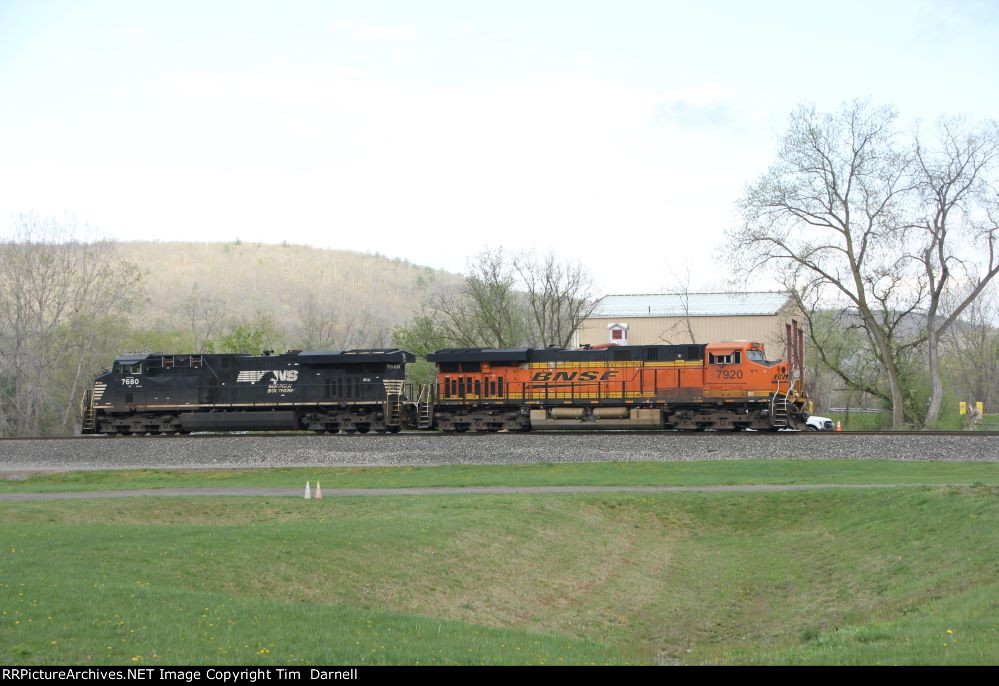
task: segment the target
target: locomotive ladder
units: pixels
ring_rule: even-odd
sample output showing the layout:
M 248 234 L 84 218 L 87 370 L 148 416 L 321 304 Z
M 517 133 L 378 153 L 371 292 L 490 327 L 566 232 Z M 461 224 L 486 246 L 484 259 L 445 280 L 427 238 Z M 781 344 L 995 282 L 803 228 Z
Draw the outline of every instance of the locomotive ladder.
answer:
M 400 380 L 383 380 L 386 392 L 385 411 L 385 424 L 388 426 L 399 426 L 401 423 L 402 411 L 402 393 L 404 381 Z
M 96 429 L 95 413 L 92 390 L 88 388 L 85 392 L 81 402 L 81 433 L 93 433 Z
M 417 402 L 417 412 L 418 428 L 423 429 L 428 429 L 433 427 L 433 413 L 432 384 L 427 384 L 422 387 Z
M 787 428 L 789 425 L 789 403 L 788 399 L 793 387 L 793 382 L 787 392 L 783 394 L 780 390 L 779 385 L 777 390 L 771 398 L 770 405 L 770 422 L 772 427 L 777 428 Z

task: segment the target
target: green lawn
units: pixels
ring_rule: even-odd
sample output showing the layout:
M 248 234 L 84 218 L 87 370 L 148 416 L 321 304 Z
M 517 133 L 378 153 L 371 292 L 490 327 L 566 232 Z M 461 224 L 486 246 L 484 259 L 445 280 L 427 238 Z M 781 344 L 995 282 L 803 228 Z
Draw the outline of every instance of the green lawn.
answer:
M 592 494 L 392 497 L 310 500 L 295 498 L 158 498 L 0 503 L 0 663 L 238 664 L 323 663 L 896 663 L 995 664 L 999 658 L 999 493 L 988 465 L 908 463 L 911 468 L 950 466 L 955 472 L 937 473 L 935 478 L 992 485 L 771 493 Z M 833 475 L 808 462 L 797 476 L 789 463 L 771 473 L 768 462 L 738 473 L 738 482 L 776 482 L 777 477 L 830 481 Z M 561 483 L 588 475 L 559 467 L 535 472 L 530 483 Z M 426 471 L 385 470 L 389 485 L 426 485 Z M 616 465 L 619 481 L 646 483 L 648 463 Z M 712 466 L 699 463 L 674 472 L 677 479 L 707 480 Z M 492 485 L 525 476 L 527 468 L 478 474 Z M 858 481 L 902 482 L 904 475 L 889 468 L 871 471 Z M 341 470 L 368 484 L 379 480 L 374 470 Z M 451 476 L 469 478 L 475 470 L 457 469 Z M 254 478 L 252 473 L 235 473 L 226 478 Z M 271 478 L 281 470 L 265 470 L 259 478 Z
M 0 493 L 73 491 L 209 486 L 304 488 L 305 482 L 320 480 L 324 488 L 371 488 L 445 486 L 537 486 L 566 485 L 687 486 L 694 485 L 842 483 L 847 484 L 999 484 L 999 463 L 865 460 L 732 460 L 726 461 L 591 463 L 512 465 L 463 465 L 424 467 L 316 468 L 280 468 L 229 470 L 129 470 L 83 471 L 34 475 L 23 480 L 0 480 Z

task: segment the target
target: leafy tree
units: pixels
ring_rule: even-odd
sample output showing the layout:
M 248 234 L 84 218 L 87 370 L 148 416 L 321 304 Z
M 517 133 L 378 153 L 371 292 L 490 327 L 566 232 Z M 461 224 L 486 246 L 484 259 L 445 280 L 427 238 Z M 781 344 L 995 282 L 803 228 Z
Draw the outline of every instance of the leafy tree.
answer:
M 430 353 L 449 347 L 449 342 L 431 317 L 424 312 L 413 319 L 408 323 L 396 327 L 392 333 L 392 345 L 399 348 L 414 353 L 418 358 L 416 362 L 407 365 L 407 382 L 418 385 L 430 383 L 435 379 L 435 364 L 426 361 L 426 356 Z
M 267 349 L 277 350 L 283 341 L 283 335 L 274 325 L 269 316 L 263 314 L 253 321 L 232 322 L 227 331 L 216 343 L 209 342 L 206 348 L 212 348 L 207 352 L 232 353 L 242 353 L 256 355 Z
M 433 318 L 424 312 L 416 317 L 406 324 L 396 327 L 392 334 L 392 345 L 401 349 L 407 350 L 420 357 L 425 357 L 429 353 L 449 347 L 449 341 L 442 331 L 438 328 Z

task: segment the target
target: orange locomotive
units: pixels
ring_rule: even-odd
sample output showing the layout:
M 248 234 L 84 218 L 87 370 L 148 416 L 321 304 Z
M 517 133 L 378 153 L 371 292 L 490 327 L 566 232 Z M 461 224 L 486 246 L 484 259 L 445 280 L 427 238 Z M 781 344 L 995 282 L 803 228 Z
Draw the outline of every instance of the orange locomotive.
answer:
M 787 361 L 766 361 L 763 344 L 748 342 L 676 345 L 603 346 L 576 350 L 556 349 L 445 349 L 427 356 L 437 367 L 436 398 L 431 402 L 433 417 L 424 417 L 421 425 L 448 431 L 481 431 L 583 428 L 611 428 L 757 430 L 804 429 L 807 399 L 802 388 L 801 334 L 791 336 Z

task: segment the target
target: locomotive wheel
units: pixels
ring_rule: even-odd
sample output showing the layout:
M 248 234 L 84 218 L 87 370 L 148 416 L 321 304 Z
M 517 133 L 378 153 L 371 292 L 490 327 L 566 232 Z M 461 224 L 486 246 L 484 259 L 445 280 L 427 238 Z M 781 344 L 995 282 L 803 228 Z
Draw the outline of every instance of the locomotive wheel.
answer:
M 401 429 L 401 426 L 391 426 L 386 430 L 391 433 L 399 433 Z
M 359 425 L 356 430 L 360 433 L 364 434 L 369 432 L 370 430 L 370 426 L 368 425 Z

